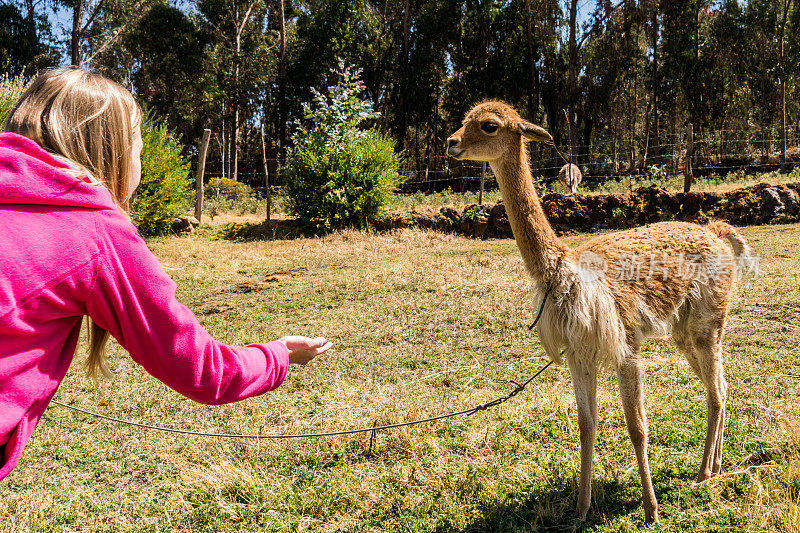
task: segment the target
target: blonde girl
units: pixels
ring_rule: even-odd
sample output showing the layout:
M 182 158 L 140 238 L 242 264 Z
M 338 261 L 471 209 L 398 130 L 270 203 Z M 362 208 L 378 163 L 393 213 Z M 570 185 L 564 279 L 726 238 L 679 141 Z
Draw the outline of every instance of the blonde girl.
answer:
M 332 345 L 324 339 L 293 336 L 243 347 L 225 345 L 213 339 L 198 322 L 193 313 L 175 299 L 175 285 L 133 227 L 127 214 L 131 197 L 141 178 L 141 111 L 128 89 L 112 81 L 80 69 L 52 69 L 39 74 L 11 111 L 0 139 L 0 274 L 0 479 L 8 475 L 18 462 L 27 441 L 67 371 L 74 355 L 83 316 L 90 318 L 88 372 L 93 375 L 106 373 L 105 346 L 110 334 L 151 374 L 183 395 L 201 403 L 222 404 L 258 395 L 277 387 L 284 381 L 289 363 L 305 364 Z

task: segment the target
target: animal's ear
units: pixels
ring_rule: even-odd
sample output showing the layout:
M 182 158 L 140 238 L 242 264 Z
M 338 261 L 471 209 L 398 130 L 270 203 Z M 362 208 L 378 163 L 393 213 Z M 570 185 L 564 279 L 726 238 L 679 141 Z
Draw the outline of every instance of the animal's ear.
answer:
M 552 142 L 552 137 L 544 128 L 522 120 L 517 126 L 518 132 L 528 140 L 538 142 Z

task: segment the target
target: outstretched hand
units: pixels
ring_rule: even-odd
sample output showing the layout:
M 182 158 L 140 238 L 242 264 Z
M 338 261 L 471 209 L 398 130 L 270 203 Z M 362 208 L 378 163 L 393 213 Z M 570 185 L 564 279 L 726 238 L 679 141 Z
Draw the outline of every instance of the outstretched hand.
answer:
M 304 336 L 287 336 L 278 340 L 286 346 L 289 351 L 289 363 L 294 364 L 305 365 L 317 356 L 323 353 L 332 347 L 332 343 L 321 337 L 312 339 Z

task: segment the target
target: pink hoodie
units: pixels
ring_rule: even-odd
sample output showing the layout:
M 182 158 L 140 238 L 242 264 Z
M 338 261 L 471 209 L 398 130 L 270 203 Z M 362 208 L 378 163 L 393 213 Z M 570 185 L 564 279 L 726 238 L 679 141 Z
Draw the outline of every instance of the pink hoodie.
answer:
M 64 170 L 68 168 L 30 139 L 11 133 L 0 134 L 0 451 L 0 480 L 18 463 L 24 447 L 67 371 L 75 351 L 83 315 L 88 315 L 99 325 L 108 330 L 139 364 L 174 390 L 200 403 L 217 404 L 233 402 L 271 390 L 282 384 L 288 368 L 288 350 L 278 341 L 235 348 L 215 341 L 198 322 L 193 313 L 175 299 L 175 285 L 129 221 L 115 207 L 108 189 L 82 181 Z

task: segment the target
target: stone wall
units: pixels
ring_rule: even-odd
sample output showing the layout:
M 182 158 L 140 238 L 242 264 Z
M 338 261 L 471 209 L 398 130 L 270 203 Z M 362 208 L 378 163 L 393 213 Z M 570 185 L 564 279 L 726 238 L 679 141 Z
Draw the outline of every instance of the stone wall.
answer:
M 630 193 L 597 195 L 550 193 L 541 198 L 544 211 L 555 230 L 562 233 L 572 231 L 592 231 L 604 229 L 623 229 L 660 221 L 677 220 L 704 223 L 714 219 L 724 220 L 735 225 L 743 225 L 800 221 L 800 183 L 773 186 L 763 183 L 726 192 L 671 192 L 655 186 L 639 188 Z M 479 237 L 514 237 L 502 201 L 494 205 L 471 205 L 460 211 L 446 206 L 438 211 L 413 211 L 409 213 L 391 215 L 375 224 L 378 230 L 411 227 L 427 228 Z

